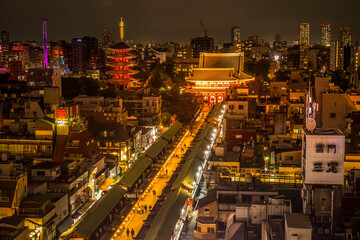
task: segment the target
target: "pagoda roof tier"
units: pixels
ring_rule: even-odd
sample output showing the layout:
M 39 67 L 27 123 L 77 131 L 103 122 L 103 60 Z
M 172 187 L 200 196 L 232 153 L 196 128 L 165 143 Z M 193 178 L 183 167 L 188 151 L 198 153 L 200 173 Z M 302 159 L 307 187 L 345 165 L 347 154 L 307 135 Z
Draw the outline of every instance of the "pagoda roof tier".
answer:
M 116 83 L 121 82 L 131 82 L 135 81 L 135 82 L 139 80 L 140 79 L 130 78 L 113 78 L 107 81 Z
M 135 58 L 135 56 L 131 54 L 110 54 L 106 56 L 109 58 L 115 59 L 124 58 Z
M 117 43 L 108 47 L 109 50 L 132 50 L 132 48 L 130 46 L 123 42 L 118 42 L 120 43 Z
M 131 75 L 135 74 L 139 72 L 138 70 L 116 70 L 114 69 L 107 72 L 107 73 L 112 75 L 121 74 L 127 74 Z
M 126 66 L 131 66 L 129 67 L 133 66 L 136 66 L 137 64 L 130 62 L 110 62 L 105 65 L 113 67 Z

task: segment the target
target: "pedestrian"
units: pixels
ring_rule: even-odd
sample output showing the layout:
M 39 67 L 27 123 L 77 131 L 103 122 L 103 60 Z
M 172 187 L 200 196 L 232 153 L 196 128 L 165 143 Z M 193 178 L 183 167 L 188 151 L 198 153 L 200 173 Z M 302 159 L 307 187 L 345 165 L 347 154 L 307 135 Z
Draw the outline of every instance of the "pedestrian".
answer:
M 152 207 L 153 206 L 149 205 L 149 211 L 151 211 Z
M 129 238 L 129 236 L 130 230 L 127 228 L 126 233 Z
M 144 207 L 142 205 L 141 209 L 143 215 L 144 213 Z
M 147 212 L 147 205 L 145 203 L 144 209 L 145 207 L 145 212 Z
M 168 169 L 166 169 L 166 177 L 168 173 Z
M 156 192 L 157 191 L 153 190 L 153 195 L 156 196 Z
M 133 228 L 132 227 L 131 233 L 132 237 L 133 237 L 135 233 Z

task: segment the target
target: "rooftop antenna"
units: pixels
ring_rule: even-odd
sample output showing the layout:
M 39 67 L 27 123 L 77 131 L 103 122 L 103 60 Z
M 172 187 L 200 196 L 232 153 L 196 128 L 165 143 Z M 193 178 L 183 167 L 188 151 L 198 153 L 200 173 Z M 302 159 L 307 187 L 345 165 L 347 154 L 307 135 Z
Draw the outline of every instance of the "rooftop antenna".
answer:
M 43 19 L 42 21 L 43 33 L 43 56 L 44 68 L 48 68 L 48 50 L 47 33 L 47 19 Z

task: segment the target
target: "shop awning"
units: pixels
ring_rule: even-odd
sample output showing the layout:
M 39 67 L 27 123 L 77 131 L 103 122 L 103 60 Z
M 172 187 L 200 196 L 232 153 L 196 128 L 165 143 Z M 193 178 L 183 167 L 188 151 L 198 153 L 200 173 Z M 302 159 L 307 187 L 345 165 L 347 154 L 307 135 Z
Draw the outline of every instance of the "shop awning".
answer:
M 132 187 L 133 185 L 141 175 L 150 165 L 152 161 L 151 159 L 145 156 L 144 156 L 135 161 L 135 162 L 129 170 L 127 171 L 126 172 L 120 180 L 120 183 L 128 187 Z
M 181 123 L 177 121 L 171 125 L 162 135 L 161 137 L 164 139 L 168 141 L 172 141 L 171 140 L 181 128 L 183 124 L 181 124 Z
M 151 145 L 151 146 L 144 154 L 152 159 L 156 158 L 159 154 L 165 147 L 168 143 L 167 141 L 161 138 Z
M 163 239 L 170 239 L 174 231 L 175 225 L 180 216 L 181 210 L 190 194 L 186 191 L 182 189 L 179 189 L 170 193 L 169 193 L 165 201 L 162 205 L 159 211 L 151 225 L 149 230 L 146 235 L 144 239 L 146 240 Z

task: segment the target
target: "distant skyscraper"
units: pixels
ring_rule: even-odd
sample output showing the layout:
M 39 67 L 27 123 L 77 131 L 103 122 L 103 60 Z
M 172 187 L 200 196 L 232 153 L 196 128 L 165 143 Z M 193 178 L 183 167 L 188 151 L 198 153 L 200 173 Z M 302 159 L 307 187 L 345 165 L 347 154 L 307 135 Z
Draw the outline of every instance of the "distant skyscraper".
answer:
M 3 42 L 1 42 L 3 46 L 8 46 L 9 44 L 9 33 L 6 31 L 2 31 L 1 34 L 1 41 Z
M 237 44 L 241 42 L 240 37 L 240 28 L 237 26 L 233 27 L 231 29 L 231 42 L 233 45 Z
M 274 37 L 274 42 L 275 44 L 279 44 L 281 41 L 281 34 L 280 33 L 276 33 Z
M 331 28 L 330 24 L 326 23 L 322 23 L 324 24 L 321 24 L 321 45 L 325 47 L 330 47 L 331 37 Z
M 301 22 L 299 26 L 299 45 L 310 45 L 310 24 L 307 22 Z
M 339 40 L 343 45 L 344 47 L 351 46 L 351 29 L 348 27 L 342 27 L 344 28 L 340 28 L 339 36 Z

